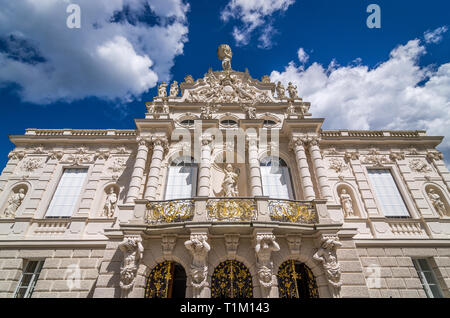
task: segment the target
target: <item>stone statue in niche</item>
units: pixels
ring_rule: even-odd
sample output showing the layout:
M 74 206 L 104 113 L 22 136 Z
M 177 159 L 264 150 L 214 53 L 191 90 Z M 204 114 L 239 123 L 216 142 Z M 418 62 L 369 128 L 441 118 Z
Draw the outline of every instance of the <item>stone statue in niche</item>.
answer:
M 231 64 L 232 52 L 230 47 L 226 44 L 221 44 L 218 48 L 217 53 L 218 57 L 222 62 L 222 66 L 225 71 L 227 71 L 231 70 Z
M 276 89 L 277 95 L 279 99 L 285 98 L 285 89 L 283 85 L 282 85 L 280 81 L 277 84 Z
M 113 187 L 111 187 L 107 196 L 105 204 L 103 209 L 103 213 L 102 216 L 107 217 L 112 217 L 114 216 L 114 212 L 115 206 L 117 202 L 117 195 Z
M 432 202 L 432 203 L 434 207 L 441 217 L 445 216 L 446 212 L 446 208 L 445 205 L 440 196 L 434 189 L 430 189 L 428 192 L 428 196 Z
M 167 97 L 167 91 L 166 89 L 168 85 L 163 81 L 159 86 L 158 89 L 158 97 Z
M 231 164 L 227 164 L 225 170 L 224 169 L 225 175 L 222 185 L 223 195 L 226 197 L 234 197 L 238 196 L 238 186 L 237 186 L 239 174 L 239 170 L 237 169 L 235 170 Z
M 354 214 L 352 200 L 351 196 L 348 194 L 346 189 L 342 189 L 340 196 L 341 203 L 343 208 L 345 217 L 354 216 L 356 216 Z
M 10 218 L 14 218 L 17 210 L 22 203 L 22 202 L 25 197 L 25 190 L 24 188 L 20 188 L 17 192 L 13 193 L 9 199 L 8 200 L 8 205 L 5 210 L 4 215 L 5 217 Z
M 174 97 L 178 95 L 179 90 L 177 81 L 175 81 L 171 84 L 170 89 L 170 97 Z
M 292 82 L 289 82 L 288 84 L 288 88 L 287 88 L 289 95 L 290 99 L 292 99 L 292 100 L 297 98 L 298 96 L 297 87 L 292 84 Z

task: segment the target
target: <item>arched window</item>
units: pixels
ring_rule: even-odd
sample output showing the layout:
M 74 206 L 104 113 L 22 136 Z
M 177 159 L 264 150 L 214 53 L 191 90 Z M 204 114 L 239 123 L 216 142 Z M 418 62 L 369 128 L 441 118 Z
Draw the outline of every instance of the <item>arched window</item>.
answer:
M 197 168 L 197 164 L 195 163 L 192 157 L 179 157 L 173 160 L 168 170 L 165 195 L 165 200 L 178 199 L 189 198 L 196 195 Z
M 282 199 L 294 199 L 293 191 L 292 190 L 291 179 L 289 169 L 287 165 L 283 159 L 275 157 L 266 157 L 260 161 L 260 167 L 262 180 L 263 192 L 264 196 L 267 196 L 271 198 Z
M 224 126 L 229 127 L 237 126 L 238 123 L 235 120 L 231 119 L 225 119 L 221 121 L 220 124 Z
M 215 269 L 211 278 L 211 298 L 253 298 L 253 287 L 251 274 L 247 267 L 241 262 L 234 260 L 228 260 L 219 264 Z
M 281 264 L 277 277 L 279 286 L 280 298 L 318 298 L 318 288 L 313 274 L 309 268 L 304 264 L 294 260 L 289 260 Z

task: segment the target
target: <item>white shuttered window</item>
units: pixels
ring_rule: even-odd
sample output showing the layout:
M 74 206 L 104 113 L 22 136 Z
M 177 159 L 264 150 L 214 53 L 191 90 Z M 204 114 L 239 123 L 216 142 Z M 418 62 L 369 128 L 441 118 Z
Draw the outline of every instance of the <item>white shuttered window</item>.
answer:
M 260 161 L 260 166 L 261 176 L 264 196 L 267 196 L 271 198 L 282 199 L 293 199 L 291 183 L 289 169 L 286 164 L 282 159 L 272 157 L 268 157 Z
M 180 157 L 173 161 L 171 165 L 168 170 L 167 180 L 166 187 L 165 196 L 165 200 L 180 199 L 190 198 L 196 194 L 197 167 L 192 158 L 184 157 Z
M 85 180 L 87 175 L 87 169 L 79 168 L 71 168 L 69 169 L 65 169 L 55 192 L 46 214 L 46 217 L 71 217 L 74 211 L 77 201 L 79 197 Z
M 379 203 L 381 204 L 381 209 L 385 217 L 410 217 L 409 213 L 402 197 L 390 171 L 391 170 L 373 169 L 368 169 L 369 179 L 374 190 Z

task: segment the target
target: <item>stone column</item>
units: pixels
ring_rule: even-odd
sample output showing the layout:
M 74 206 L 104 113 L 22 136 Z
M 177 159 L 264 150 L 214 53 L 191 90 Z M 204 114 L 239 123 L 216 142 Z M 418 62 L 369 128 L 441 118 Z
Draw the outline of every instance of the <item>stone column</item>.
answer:
M 260 164 L 258 158 L 258 153 L 257 136 L 248 136 L 248 146 L 249 160 L 250 174 L 251 196 L 263 196 L 262 185 L 261 175 L 260 168 Z
M 134 166 L 130 182 L 129 187 L 128 195 L 126 201 L 128 203 L 134 203 L 134 200 L 138 198 L 146 164 L 148 153 L 148 144 L 146 140 L 142 138 L 138 138 L 138 149 Z
M 293 137 L 291 141 L 292 146 L 295 152 L 301 181 L 304 194 L 305 200 L 315 200 L 315 194 L 312 182 L 304 146 L 308 140 L 305 138 Z
M 209 196 L 210 192 L 210 177 L 211 159 L 212 143 L 213 139 L 212 135 L 201 135 L 201 142 L 202 143 L 201 150 L 201 156 L 199 168 L 198 187 L 198 196 Z
M 313 138 L 309 140 L 309 147 L 312 159 L 313 167 L 316 173 L 322 197 L 328 200 L 332 200 L 332 196 L 330 187 L 328 183 L 328 179 L 320 150 L 318 145 L 319 141 L 319 138 Z
M 144 198 L 148 200 L 155 200 L 158 184 L 161 167 L 162 162 L 164 154 L 164 152 L 167 147 L 168 142 L 166 137 L 155 137 L 152 139 L 153 151 L 150 166 L 148 178 Z

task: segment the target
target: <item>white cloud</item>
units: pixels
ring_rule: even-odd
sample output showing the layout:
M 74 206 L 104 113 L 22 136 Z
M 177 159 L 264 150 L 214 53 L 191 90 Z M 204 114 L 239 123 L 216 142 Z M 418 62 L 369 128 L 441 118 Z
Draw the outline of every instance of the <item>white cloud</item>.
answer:
M 299 48 L 297 52 L 297 54 L 299 61 L 303 64 L 305 64 L 309 59 L 309 55 L 305 52 L 303 48 Z
M 371 69 L 359 60 L 357 65 L 341 66 L 332 61 L 327 68 L 315 62 L 306 69 L 291 62 L 285 68 L 283 72 L 273 71 L 270 76 L 272 81 L 280 81 L 286 84 L 290 81 L 298 85 L 300 96 L 312 103 L 311 110 L 314 116 L 326 118 L 323 128 L 330 129 L 396 129 L 405 130 L 426 129 L 428 135 L 445 136 L 444 141 L 438 148 L 445 153 L 445 159 L 450 163 L 450 63 L 443 64 L 436 68 L 429 66 L 422 67 L 418 65 L 419 58 L 426 53 L 426 48 L 416 39 L 392 50 L 388 60 Z
M 444 36 L 442 35 L 448 31 L 448 27 L 447 26 L 443 26 L 436 29 L 432 31 L 426 31 L 424 34 L 424 38 L 427 44 L 428 43 L 432 43 L 436 44 L 440 42 Z
M 170 70 L 177 55 L 182 54 L 188 31 L 186 16 L 189 6 L 181 0 L 76 0 L 81 9 L 81 29 L 68 29 L 65 22 L 69 14 L 65 12 L 70 1 L 65 0 L 15 1 L 0 0 L 0 69 L 0 85 L 15 83 L 20 86 L 20 95 L 24 101 L 43 104 L 63 100 L 70 101 L 91 96 L 95 96 L 109 100 L 128 100 L 137 97 L 156 85 L 157 81 L 170 79 Z M 142 19 L 143 14 L 150 11 L 154 18 L 151 24 Z
M 237 45 L 247 45 L 251 38 L 253 32 L 258 29 L 262 29 L 259 39 L 259 47 L 264 48 L 270 48 L 272 45 L 272 37 L 276 32 L 271 23 L 270 18 L 275 12 L 285 12 L 296 0 L 230 0 L 221 13 L 221 19 L 226 22 L 232 19 L 240 20 L 239 26 L 234 26 L 232 33 Z

